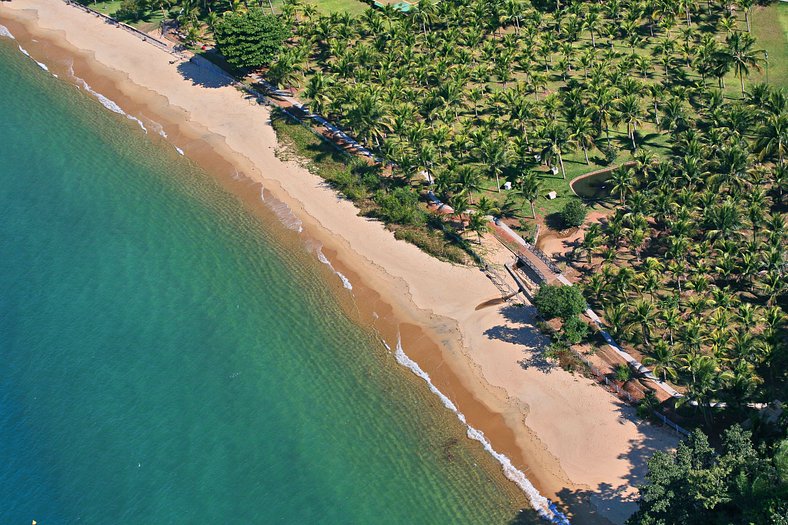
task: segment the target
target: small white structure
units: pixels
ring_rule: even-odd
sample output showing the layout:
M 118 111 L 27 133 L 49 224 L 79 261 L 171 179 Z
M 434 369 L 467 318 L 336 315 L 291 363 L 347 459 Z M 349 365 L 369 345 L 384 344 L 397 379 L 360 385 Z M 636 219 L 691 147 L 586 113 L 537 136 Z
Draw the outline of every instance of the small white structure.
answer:
M 552 191 L 547 194 L 547 198 L 551 200 L 556 199 L 557 197 L 557 193 L 554 191 Z
M 503 186 L 504 189 L 507 190 L 511 190 L 512 186 L 512 185 L 511 181 L 506 181 Z

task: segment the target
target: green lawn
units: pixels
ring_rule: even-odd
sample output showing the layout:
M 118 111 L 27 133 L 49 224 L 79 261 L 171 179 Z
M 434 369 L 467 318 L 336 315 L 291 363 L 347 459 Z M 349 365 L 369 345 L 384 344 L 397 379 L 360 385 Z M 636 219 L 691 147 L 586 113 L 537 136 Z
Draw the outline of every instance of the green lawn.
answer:
M 306 2 L 316 6 L 320 12 L 327 13 L 326 14 L 344 12 L 353 15 L 357 15 L 369 8 L 369 5 L 359 0 L 305 0 Z M 275 9 L 282 4 L 282 0 L 274 0 L 273 3 Z
M 140 21 L 128 23 L 130 25 L 139 29 L 145 32 L 149 32 L 159 27 L 160 24 L 163 19 L 163 15 L 161 11 L 157 9 L 151 11 Z M 110 1 L 92 2 L 83 2 L 87 7 L 112 17 L 119 8 L 121 4 L 121 0 L 108 0 Z
M 767 50 L 769 55 L 769 83 L 788 88 L 788 3 L 778 2 L 767 7 L 755 7 L 752 19 L 752 29 L 760 47 Z M 765 69 L 761 72 L 752 72 L 751 81 L 765 81 L 766 73 Z

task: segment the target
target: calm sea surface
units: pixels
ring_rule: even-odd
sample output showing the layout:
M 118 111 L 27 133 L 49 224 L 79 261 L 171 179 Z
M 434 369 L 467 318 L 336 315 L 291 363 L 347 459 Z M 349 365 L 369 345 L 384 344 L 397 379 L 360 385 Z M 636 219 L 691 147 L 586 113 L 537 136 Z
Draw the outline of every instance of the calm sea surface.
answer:
M 280 225 L 264 224 L 170 146 L 149 140 L 134 122 L 106 110 L 82 91 L 49 75 L 20 53 L 14 40 L 0 39 L 0 297 L 0 523 L 46 525 L 80 523 L 162 524 L 279 523 L 313 524 L 507 523 L 516 512 L 488 467 L 479 467 L 480 448 L 463 439 L 463 428 L 418 379 L 401 367 L 374 336 L 346 319 L 334 296 L 322 286 L 327 271 L 304 249 L 287 247 L 272 234 Z

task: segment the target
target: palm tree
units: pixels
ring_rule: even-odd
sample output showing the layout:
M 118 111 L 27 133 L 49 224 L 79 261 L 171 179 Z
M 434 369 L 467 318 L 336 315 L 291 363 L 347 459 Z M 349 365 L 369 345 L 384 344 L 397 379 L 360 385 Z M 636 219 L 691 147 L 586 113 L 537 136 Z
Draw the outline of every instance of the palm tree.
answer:
M 656 341 L 650 355 L 644 357 L 642 363 L 647 366 L 650 366 L 655 374 L 662 377 L 663 382 L 667 381 L 669 377 L 674 381 L 677 377 L 677 369 L 679 365 L 679 359 L 672 346 L 669 346 L 663 339 Z
M 312 113 L 322 115 L 331 102 L 331 98 L 329 92 L 331 81 L 329 76 L 325 75 L 320 71 L 316 71 L 310 78 L 307 84 L 305 92 L 305 96 L 312 101 L 311 106 Z
M 490 136 L 484 138 L 479 146 L 479 156 L 481 161 L 487 168 L 491 176 L 495 176 L 497 191 L 500 192 L 500 176 L 503 171 L 508 165 L 509 159 L 508 160 L 509 153 L 505 142 L 498 136 Z
M 626 196 L 634 192 L 633 171 L 626 166 L 621 165 L 613 171 L 609 180 L 609 184 L 611 185 L 611 193 L 618 195 L 622 206 L 626 203 Z
M 743 33 L 735 32 L 728 36 L 726 40 L 727 46 L 727 52 L 733 65 L 735 76 L 738 76 L 740 80 L 741 93 L 744 94 L 744 77 L 749 75 L 750 67 L 760 71 L 761 56 L 764 51 L 753 49 L 756 40 L 748 33 Z
M 467 194 L 470 203 L 473 203 L 473 194 L 477 192 L 481 191 L 481 178 L 479 172 L 473 165 L 463 164 L 458 167 L 455 172 L 456 181 L 460 188 L 462 193 Z
M 469 216 L 469 220 L 468 229 L 476 233 L 478 237 L 478 243 L 481 244 L 482 234 L 488 230 L 488 222 L 486 217 L 480 213 L 471 213 Z
M 619 118 L 627 124 L 627 133 L 632 142 L 633 150 L 637 150 L 637 145 L 635 139 L 635 132 L 637 127 L 641 122 L 642 110 L 640 105 L 639 96 L 632 94 L 634 95 L 627 95 L 621 98 L 618 105 Z
M 630 313 L 630 319 L 633 324 L 639 324 L 641 328 L 644 342 L 647 347 L 650 346 L 650 335 L 652 327 L 655 321 L 655 308 L 653 302 L 639 299 L 633 304 L 633 308 Z
M 543 158 L 549 158 L 554 155 L 557 157 L 559 163 L 563 178 L 566 179 L 566 173 L 563 160 L 563 150 L 567 148 L 571 142 L 565 126 L 555 121 L 553 121 L 542 130 L 541 136 L 545 144 L 542 154 Z
M 750 17 L 752 9 L 755 4 L 755 0 L 737 0 L 736 2 L 739 6 L 744 12 L 747 30 L 749 34 L 751 31 L 751 22 Z
M 536 219 L 535 210 L 535 202 L 539 195 L 541 190 L 540 186 L 540 182 L 535 173 L 529 172 L 522 177 L 520 184 L 520 192 L 525 201 L 526 201 L 530 204 L 532 212 L 532 218 Z
M 569 139 L 583 149 L 586 164 L 589 165 L 588 149 L 595 145 L 596 134 L 590 118 L 584 115 L 579 115 L 570 121 L 569 126 Z
M 788 148 L 788 113 L 783 113 L 777 114 L 771 114 L 767 117 L 766 122 L 758 129 L 755 149 L 759 155 L 760 160 L 773 155 L 777 155 L 780 167 L 785 164 L 785 155 Z
M 602 241 L 601 228 L 597 222 L 590 225 L 586 231 L 581 245 L 586 254 L 588 263 L 591 264 L 594 250 L 600 246 Z

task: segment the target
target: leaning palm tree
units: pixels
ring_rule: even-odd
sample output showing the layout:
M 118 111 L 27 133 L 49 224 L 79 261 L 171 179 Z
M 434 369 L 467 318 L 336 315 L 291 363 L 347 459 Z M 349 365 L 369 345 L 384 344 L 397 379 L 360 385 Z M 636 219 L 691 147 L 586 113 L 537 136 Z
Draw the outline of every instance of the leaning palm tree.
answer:
M 526 201 L 530 204 L 532 212 L 532 217 L 536 219 L 535 210 L 535 202 L 541 190 L 541 184 L 535 173 L 529 172 L 522 177 L 520 184 L 520 192 L 525 201 Z
M 747 33 L 734 32 L 728 36 L 726 40 L 727 46 L 727 53 L 732 63 L 734 70 L 734 74 L 739 77 L 742 96 L 744 93 L 744 77 L 749 75 L 750 69 L 753 68 L 760 71 L 761 56 L 765 51 L 753 48 L 755 44 L 755 39 L 751 34 Z

